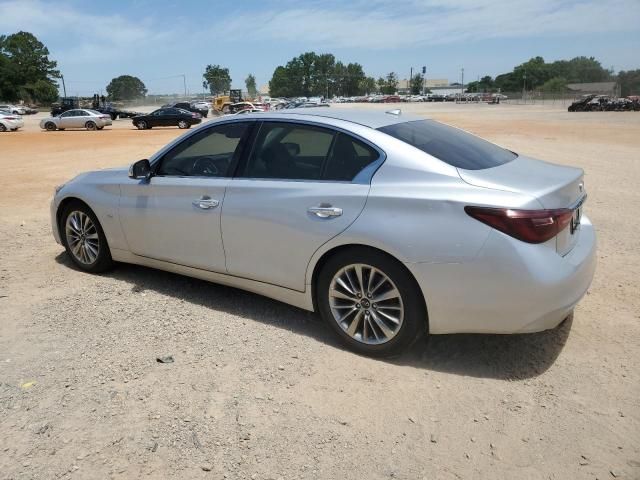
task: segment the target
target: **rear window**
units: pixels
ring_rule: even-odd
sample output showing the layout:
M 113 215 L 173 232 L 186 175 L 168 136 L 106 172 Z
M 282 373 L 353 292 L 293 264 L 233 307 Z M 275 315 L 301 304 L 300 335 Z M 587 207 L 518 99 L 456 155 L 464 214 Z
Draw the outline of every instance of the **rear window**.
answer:
M 378 129 L 431 155 L 448 164 L 458 168 L 470 170 L 479 170 L 498 166 L 509 162 L 517 158 L 517 154 L 455 128 L 430 120 L 420 120 L 389 125 Z

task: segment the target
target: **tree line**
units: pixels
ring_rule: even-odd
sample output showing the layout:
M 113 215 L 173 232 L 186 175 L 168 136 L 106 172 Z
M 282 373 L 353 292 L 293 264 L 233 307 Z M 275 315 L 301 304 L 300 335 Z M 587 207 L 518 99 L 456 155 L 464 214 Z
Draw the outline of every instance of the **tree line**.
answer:
M 517 66 L 510 72 L 498 75 L 494 79 L 490 76 L 484 76 L 478 81 L 469 82 L 466 86 L 468 92 L 507 92 L 539 90 L 550 93 L 559 93 L 568 91 L 567 85 L 571 83 L 584 83 L 614 81 L 619 83 L 622 96 L 640 93 L 640 70 L 622 71 L 616 76 L 613 71 L 603 67 L 600 62 L 593 57 L 580 56 L 569 60 L 560 60 L 548 63 L 542 57 L 537 56 Z

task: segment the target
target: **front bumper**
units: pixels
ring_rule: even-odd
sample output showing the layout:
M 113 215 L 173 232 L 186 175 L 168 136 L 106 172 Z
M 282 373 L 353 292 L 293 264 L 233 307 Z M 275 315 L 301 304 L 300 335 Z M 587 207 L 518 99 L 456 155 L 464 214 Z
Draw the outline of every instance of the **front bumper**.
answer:
M 438 334 L 451 333 L 522 333 L 541 331 L 555 327 L 568 315 L 586 292 L 594 275 L 596 263 L 596 238 L 593 226 L 587 217 L 583 217 L 576 246 L 563 258 L 555 250 L 555 245 L 533 245 L 522 242 L 496 231 L 492 231 L 478 256 L 471 262 L 440 264 L 414 263 L 405 264 L 414 275 L 423 291 L 428 311 L 430 333 Z
M 50 208 L 50 218 L 53 237 L 58 244 L 62 245 L 57 218 L 57 213 L 58 203 L 55 196 L 51 199 Z

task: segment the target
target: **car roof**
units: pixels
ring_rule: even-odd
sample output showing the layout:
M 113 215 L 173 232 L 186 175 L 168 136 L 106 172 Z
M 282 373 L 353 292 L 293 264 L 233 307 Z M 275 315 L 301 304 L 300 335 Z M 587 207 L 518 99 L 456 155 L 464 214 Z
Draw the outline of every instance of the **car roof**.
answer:
M 282 110 L 270 111 L 259 114 L 253 114 L 258 118 L 264 118 L 266 114 L 284 118 L 300 120 L 300 116 L 309 117 L 309 120 L 315 120 L 324 123 L 331 123 L 328 119 L 335 119 L 354 123 L 376 129 L 389 125 L 424 119 L 423 117 L 402 113 L 400 109 L 376 110 L 369 110 L 354 108 L 347 109 L 330 107 L 319 108 L 295 108 Z M 397 112 L 400 110 L 400 113 L 388 113 L 393 111 Z

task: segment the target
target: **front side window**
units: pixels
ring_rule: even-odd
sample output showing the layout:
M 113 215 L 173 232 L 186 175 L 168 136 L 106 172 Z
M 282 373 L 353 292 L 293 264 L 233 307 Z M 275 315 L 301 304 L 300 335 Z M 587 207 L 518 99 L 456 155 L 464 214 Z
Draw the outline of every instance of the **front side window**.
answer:
M 476 170 L 494 167 L 505 164 L 517 158 L 517 154 L 463 131 L 432 120 L 419 120 L 415 121 L 394 124 L 379 128 L 379 130 L 407 143 L 431 155 L 448 164 L 460 169 Z
M 164 155 L 156 172 L 160 176 L 191 176 L 224 177 L 229 175 L 230 167 L 240 153 L 242 141 L 248 130 L 249 122 L 231 123 L 209 128 L 186 139 Z

